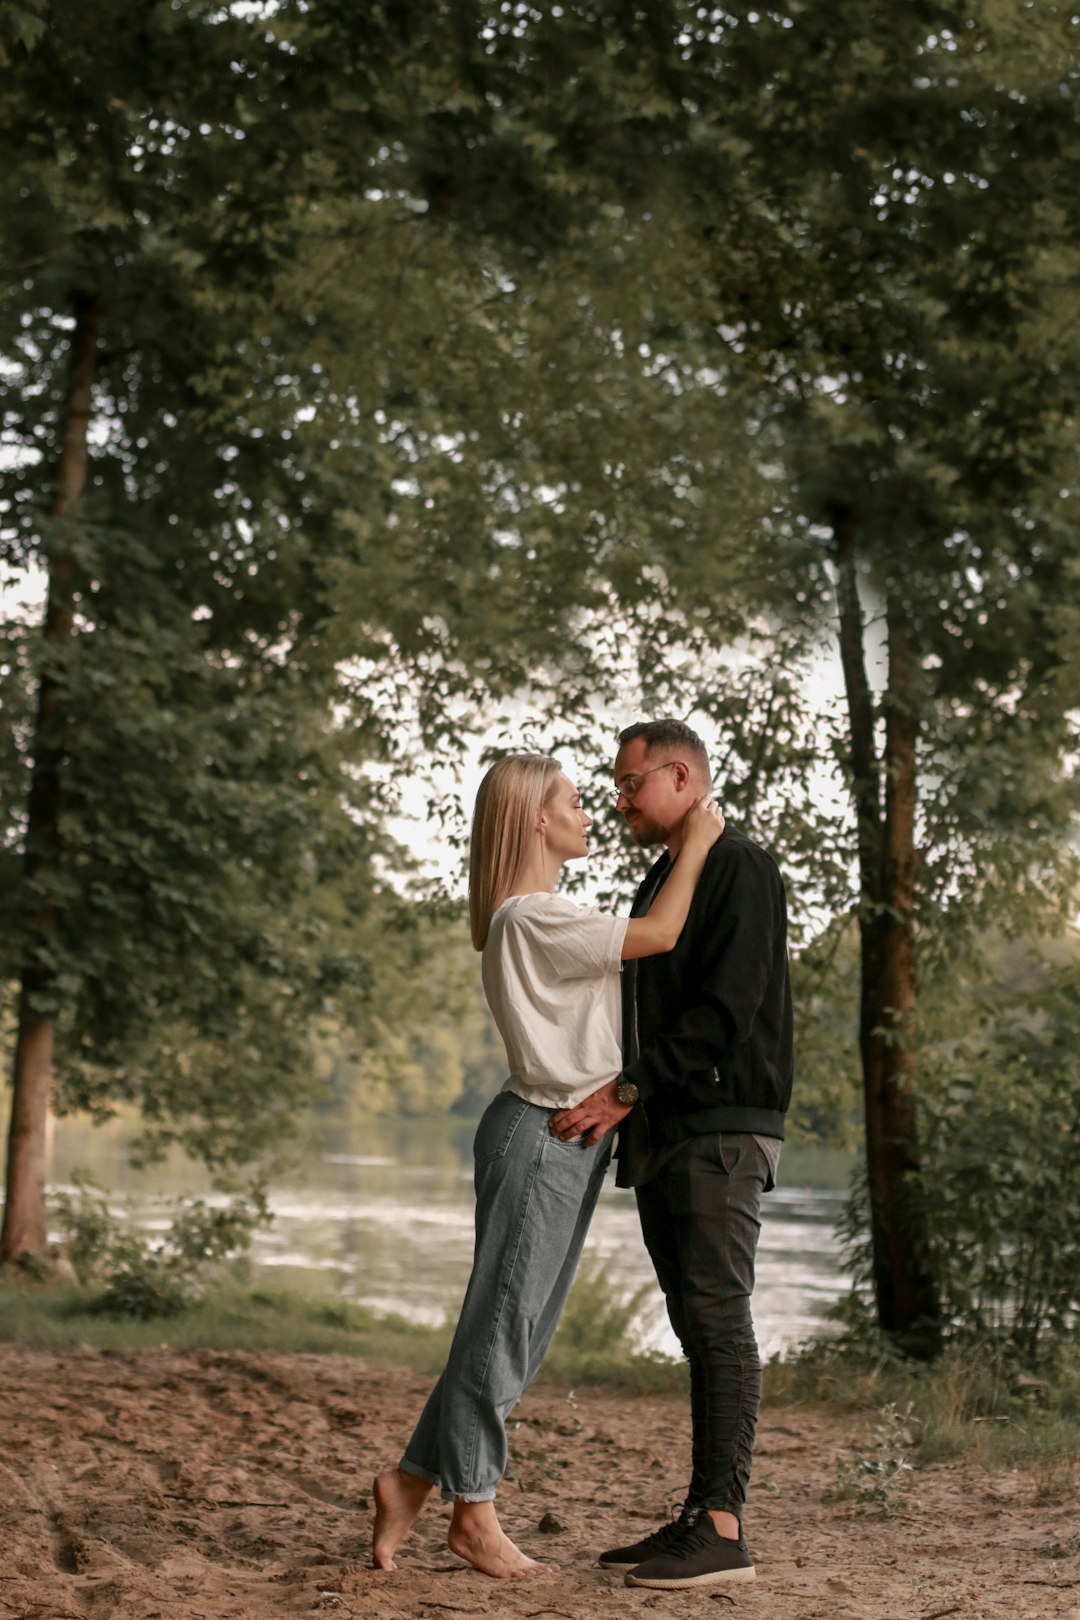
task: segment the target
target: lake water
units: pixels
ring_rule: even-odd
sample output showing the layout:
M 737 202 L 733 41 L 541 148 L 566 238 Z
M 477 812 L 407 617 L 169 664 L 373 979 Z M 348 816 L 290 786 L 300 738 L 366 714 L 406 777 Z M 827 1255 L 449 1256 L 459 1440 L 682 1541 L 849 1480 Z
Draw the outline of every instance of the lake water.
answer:
M 345 1139 L 325 1127 L 291 1172 L 272 1183 L 273 1225 L 255 1237 L 253 1266 L 256 1279 L 293 1283 L 317 1278 L 329 1294 L 434 1325 L 456 1314 L 470 1270 L 473 1230 L 471 1127 L 452 1125 L 433 1135 L 380 1122 Z M 779 1188 L 764 1198 L 753 1313 L 763 1357 L 787 1349 L 821 1330 L 826 1310 L 849 1287 L 834 1229 L 844 1194 L 785 1184 L 782 1159 Z M 126 1160 L 128 1134 L 114 1124 L 99 1130 L 63 1119 L 57 1126 L 53 1185 L 65 1187 L 78 1167 L 87 1170 L 145 1230 L 168 1225 L 172 1200 L 185 1195 L 205 1196 L 206 1178 L 186 1162 L 173 1160 L 145 1175 L 133 1171 Z M 586 1245 L 586 1261 L 603 1263 L 613 1285 L 628 1298 L 644 1285 L 656 1290 L 651 1266 L 643 1247 L 632 1194 L 616 1189 L 610 1171 Z M 673 1355 L 678 1351 L 657 1294 L 640 1317 L 640 1343 Z

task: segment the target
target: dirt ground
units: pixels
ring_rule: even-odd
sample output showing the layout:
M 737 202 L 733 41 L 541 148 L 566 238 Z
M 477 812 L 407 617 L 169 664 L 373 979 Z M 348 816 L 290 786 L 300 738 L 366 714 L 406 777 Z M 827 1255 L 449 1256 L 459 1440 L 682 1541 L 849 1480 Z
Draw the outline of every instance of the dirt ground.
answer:
M 408 1370 L 335 1356 L 154 1352 L 49 1354 L 0 1345 L 0 1619 L 272 1620 L 322 1612 L 371 1620 L 433 1620 L 456 1614 L 599 1620 L 657 1610 L 676 1617 L 736 1613 L 748 1620 L 927 1620 L 945 1616 L 1080 1620 L 1080 1504 L 1033 1473 L 987 1474 L 960 1462 L 931 1466 L 912 1474 L 898 1510 L 825 1501 L 838 1466 L 860 1442 L 858 1426 L 817 1410 L 786 1408 L 763 1412 L 747 1530 L 759 1580 L 730 1592 L 659 1593 L 630 1589 L 594 1564 L 596 1551 L 654 1527 L 679 1499 L 687 1468 L 687 1413 L 678 1399 L 539 1387 L 527 1394 L 515 1415 L 511 1470 L 498 1501 L 504 1525 L 528 1552 L 560 1564 L 560 1574 L 493 1582 L 461 1564 L 444 1546 L 448 1509 L 432 1501 L 390 1575 L 368 1568 L 372 1474 L 397 1458 L 429 1383 Z

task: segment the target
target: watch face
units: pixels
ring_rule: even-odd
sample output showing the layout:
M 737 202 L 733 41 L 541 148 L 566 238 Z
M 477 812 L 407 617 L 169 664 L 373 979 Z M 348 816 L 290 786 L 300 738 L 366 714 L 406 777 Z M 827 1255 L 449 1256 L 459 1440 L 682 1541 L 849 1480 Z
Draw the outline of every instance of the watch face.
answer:
M 617 1087 L 617 1098 L 623 1105 L 631 1105 L 637 1102 L 639 1097 L 639 1089 L 633 1082 L 623 1081 Z

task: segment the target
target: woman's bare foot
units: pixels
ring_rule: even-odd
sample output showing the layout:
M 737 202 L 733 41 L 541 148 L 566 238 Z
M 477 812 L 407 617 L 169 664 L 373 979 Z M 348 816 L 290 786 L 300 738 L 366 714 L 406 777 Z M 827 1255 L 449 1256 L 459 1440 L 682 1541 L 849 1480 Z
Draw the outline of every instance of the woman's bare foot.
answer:
M 423 1505 L 431 1488 L 430 1482 L 395 1467 L 382 1473 L 373 1482 L 375 1509 L 372 1551 L 373 1567 L 389 1571 L 396 1569 L 393 1555 L 406 1536 Z
M 499 1524 L 493 1502 L 465 1503 L 460 1501 L 455 1504 L 448 1536 L 448 1545 L 452 1551 L 482 1573 L 497 1579 L 501 1579 L 559 1572 L 557 1565 L 539 1563 L 525 1555 L 505 1533 Z

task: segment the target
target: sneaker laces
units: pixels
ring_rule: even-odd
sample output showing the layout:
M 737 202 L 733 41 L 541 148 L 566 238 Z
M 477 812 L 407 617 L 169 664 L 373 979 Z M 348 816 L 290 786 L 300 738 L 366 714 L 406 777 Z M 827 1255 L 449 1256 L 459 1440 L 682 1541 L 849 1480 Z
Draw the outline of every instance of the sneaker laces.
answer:
M 665 1550 L 682 1532 L 685 1527 L 681 1519 L 673 1519 L 645 1536 L 638 1545 L 649 1552 Z
M 643 1538 L 639 1545 L 650 1550 L 650 1554 L 654 1551 L 664 1551 L 686 1532 L 699 1518 L 701 1510 L 682 1508 L 678 1515 Z
M 708 1514 L 698 1510 L 686 1525 L 678 1537 L 667 1549 L 667 1556 L 686 1560 L 697 1553 L 715 1545 L 715 1541 L 718 1535 Z

